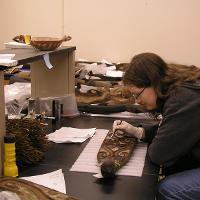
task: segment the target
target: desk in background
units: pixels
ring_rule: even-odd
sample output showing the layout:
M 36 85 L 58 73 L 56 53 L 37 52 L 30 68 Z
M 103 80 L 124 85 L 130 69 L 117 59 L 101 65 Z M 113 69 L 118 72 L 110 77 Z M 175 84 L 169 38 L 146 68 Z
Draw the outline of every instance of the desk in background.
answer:
M 69 170 L 76 160 L 86 145 L 88 141 L 81 144 L 58 144 L 52 143 L 50 148 L 46 155 L 45 159 L 39 164 L 33 167 L 28 168 L 20 173 L 20 176 L 29 176 L 41 174 L 50 172 L 62 168 L 65 178 L 67 194 L 71 195 L 78 198 L 80 200 L 155 200 L 155 193 L 157 184 L 158 176 L 158 168 L 156 167 L 149 161 L 148 156 L 146 156 L 145 164 L 142 177 L 124 176 L 118 176 L 112 181 L 107 181 L 102 179 L 98 179 L 92 176 L 92 173 L 75 172 L 69 171 Z M 67 118 L 63 118 L 61 122 L 61 126 L 65 126 L 79 128 L 93 128 L 91 127 L 106 129 L 111 129 L 112 125 L 114 119 L 110 118 L 86 117 L 80 116 L 71 119 Z M 149 120 L 145 120 L 144 123 L 153 123 Z M 133 120 L 136 122 L 138 120 Z
M 15 54 L 14 59 L 18 61 L 18 65 L 22 65 L 27 63 L 31 63 L 31 95 L 33 98 L 36 97 L 61 96 L 70 93 L 74 93 L 75 83 L 75 76 L 74 61 L 75 51 L 76 47 L 61 47 L 53 51 L 41 51 L 33 49 L 10 49 L 0 50 L 0 54 Z M 0 66 L 0 126 L 0 176 L 2 173 L 2 161 L 3 163 L 2 154 L 3 138 L 5 134 L 5 111 L 4 88 L 4 75 L 3 71 L 5 68 L 4 66 Z M 51 63 L 54 66 L 50 71 L 46 66 L 43 59 L 43 55 L 49 54 Z

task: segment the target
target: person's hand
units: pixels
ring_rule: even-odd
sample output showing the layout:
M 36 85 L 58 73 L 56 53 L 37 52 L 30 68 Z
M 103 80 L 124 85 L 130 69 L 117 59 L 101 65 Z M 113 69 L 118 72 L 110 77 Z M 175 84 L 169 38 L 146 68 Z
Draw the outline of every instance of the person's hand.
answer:
M 140 127 L 136 127 L 124 121 L 119 120 L 115 120 L 113 124 L 113 134 L 116 130 L 120 130 L 127 134 L 129 136 L 133 136 L 139 139 L 140 139 L 144 138 L 145 134 L 144 129 Z

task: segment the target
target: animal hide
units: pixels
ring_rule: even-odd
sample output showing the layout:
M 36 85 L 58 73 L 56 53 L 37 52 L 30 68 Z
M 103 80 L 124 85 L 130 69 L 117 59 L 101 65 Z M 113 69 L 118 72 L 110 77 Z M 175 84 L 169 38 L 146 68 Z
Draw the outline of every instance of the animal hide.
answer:
M 101 103 L 105 102 L 110 98 L 109 91 L 105 89 L 101 89 L 95 90 L 96 89 L 92 89 L 90 90 L 85 93 L 81 93 L 81 92 L 76 90 L 75 95 L 76 95 L 76 99 L 78 104 L 80 103 L 91 104 L 97 103 Z
M 98 87 L 100 88 L 88 90 L 86 93 L 79 92 L 81 91 L 80 90 L 76 90 L 76 99 L 78 104 L 95 104 L 97 103 L 111 105 L 123 105 L 127 104 L 129 105 L 134 104 L 135 100 L 131 95 L 129 91 L 122 87 L 108 88 Z

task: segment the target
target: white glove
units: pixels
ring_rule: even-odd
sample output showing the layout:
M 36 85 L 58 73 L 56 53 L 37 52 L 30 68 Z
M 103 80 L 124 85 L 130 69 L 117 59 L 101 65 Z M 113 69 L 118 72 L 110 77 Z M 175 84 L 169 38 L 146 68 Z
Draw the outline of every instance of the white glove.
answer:
M 145 132 L 143 128 L 141 127 L 136 127 L 124 121 L 119 120 L 115 120 L 113 124 L 113 134 L 116 130 L 120 130 L 126 133 L 127 135 L 132 136 L 133 136 L 139 139 L 143 139 L 145 136 Z

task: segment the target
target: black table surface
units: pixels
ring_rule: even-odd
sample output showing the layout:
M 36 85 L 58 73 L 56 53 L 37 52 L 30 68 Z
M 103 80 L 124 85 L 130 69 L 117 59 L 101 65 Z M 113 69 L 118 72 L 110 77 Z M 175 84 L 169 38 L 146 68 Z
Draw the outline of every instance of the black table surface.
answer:
M 142 177 L 130 176 L 116 176 L 116 179 L 110 180 L 98 179 L 92 176 L 92 173 L 78 172 L 73 172 L 69 170 L 72 166 L 84 148 L 87 144 L 89 140 L 81 144 L 59 144 L 51 143 L 50 147 L 45 156 L 45 159 L 37 165 L 27 168 L 20 172 L 20 177 L 26 176 L 30 176 L 42 174 L 51 172 L 55 170 L 62 169 L 64 174 L 66 185 L 66 190 L 67 194 L 75 197 L 81 200 L 148 200 L 155 200 L 155 195 L 158 177 L 158 167 L 154 166 L 149 160 L 148 156 L 146 156 L 144 169 Z M 111 129 L 114 119 L 110 118 L 94 117 L 86 117 L 80 116 L 73 118 L 63 118 L 60 124 L 57 124 L 57 126 L 68 126 L 78 128 L 94 128 Z M 147 120 L 143 123 L 152 123 Z

